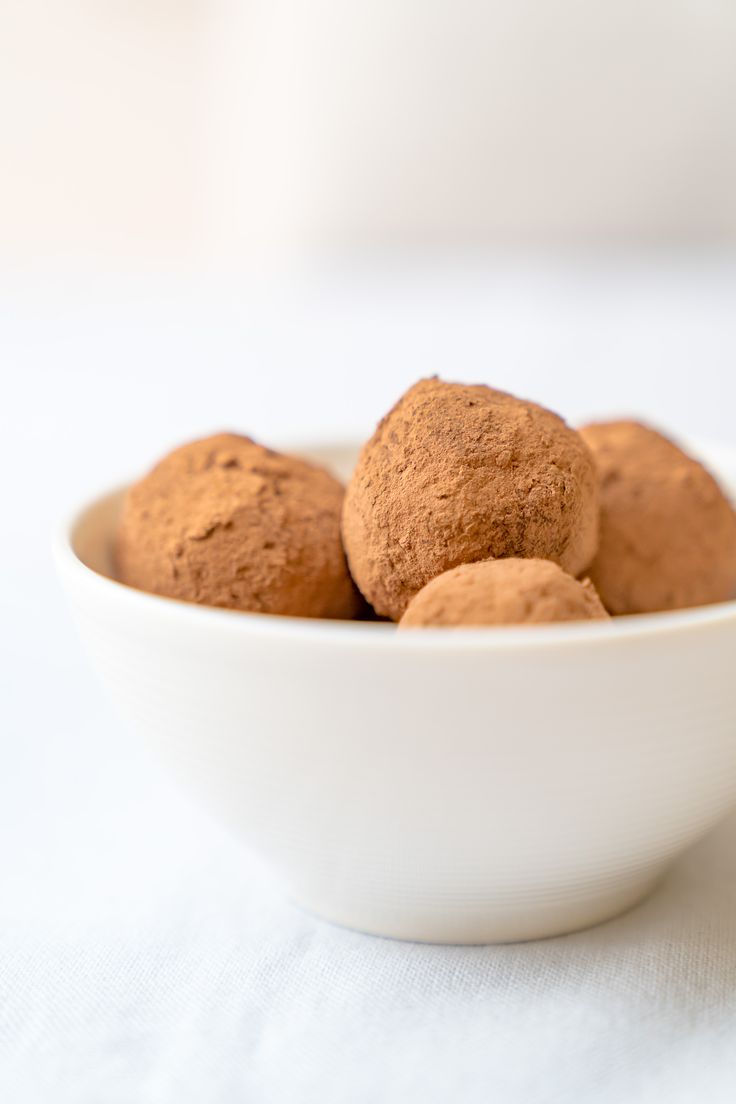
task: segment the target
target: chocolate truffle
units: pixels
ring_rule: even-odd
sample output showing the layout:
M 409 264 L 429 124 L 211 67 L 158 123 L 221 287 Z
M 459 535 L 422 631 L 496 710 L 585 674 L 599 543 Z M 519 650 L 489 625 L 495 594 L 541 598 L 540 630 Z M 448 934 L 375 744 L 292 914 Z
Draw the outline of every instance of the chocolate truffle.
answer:
M 185 445 L 168 454 L 151 472 L 128 490 L 124 501 L 116 552 L 119 579 L 145 591 L 211 606 L 304 617 L 351 618 L 357 610 L 359 598 L 348 573 L 339 531 L 343 486 L 327 472 L 299 458 L 276 453 L 242 436 L 224 433 Z
M 437 575 L 459 564 L 510 556 L 543 558 L 555 561 L 573 575 L 585 571 L 597 548 L 598 492 L 593 458 L 579 435 L 548 409 L 487 387 L 451 384 L 432 377 L 416 383 L 383 419 L 363 449 L 347 490 L 343 511 L 343 538 L 352 575 L 364 596 L 378 612 L 398 621 L 412 596 Z
M 673 609 L 718 602 L 736 596 L 736 514 L 709 471 L 657 431 L 631 420 L 589 425 L 580 431 L 595 456 L 601 482 L 601 524 L 600 547 L 589 572 L 607 609 L 615 615 Z
M 579 582 L 550 560 L 509 558 L 461 565 L 442 574 L 431 581 L 414 596 L 401 619 L 400 628 L 481 626 L 544 623 L 609 618 L 590 580 Z

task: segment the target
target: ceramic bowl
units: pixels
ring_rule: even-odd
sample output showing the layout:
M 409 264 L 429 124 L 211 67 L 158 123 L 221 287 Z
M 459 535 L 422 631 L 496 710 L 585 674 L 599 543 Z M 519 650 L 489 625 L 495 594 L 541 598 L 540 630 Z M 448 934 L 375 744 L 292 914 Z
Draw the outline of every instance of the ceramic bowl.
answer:
M 123 712 L 196 796 L 274 866 L 292 897 L 318 915 L 367 932 L 413 940 L 470 943 L 531 939 L 570 931 L 610 918 L 644 897 L 680 853 L 706 832 L 736 803 L 736 602 L 686 611 L 586 623 L 539 627 L 397 632 L 392 625 L 301 620 L 211 609 L 145 594 L 113 581 L 110 552 L 121 492 L 97 500 L 80 511 L 58 540 L 57 561 L 94 664 Z M 348 449 L 310 450 L 313 457 L 344 474 L 355 455 Z M 734 486 L 736 452 L 705 453 L 724 480 Z

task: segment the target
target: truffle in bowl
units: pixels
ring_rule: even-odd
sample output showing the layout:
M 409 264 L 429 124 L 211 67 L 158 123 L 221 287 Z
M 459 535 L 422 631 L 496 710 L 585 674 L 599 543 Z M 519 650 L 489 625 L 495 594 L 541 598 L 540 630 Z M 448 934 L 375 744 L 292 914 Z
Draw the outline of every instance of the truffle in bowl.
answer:
M 736 694 L 733 687 L 736 602 L 666 613 L 548 625 L 398 631 L 392 624 L 313 620 L 209 608 L 131 589 L 112 578 L 112 558 L 122 494 L 115 492 L 83 507 L 59 537 L 58 564 L 91 656 L 124 714 L 201 802 L 271 863 L 291 896 L 322 917 L 368 932 L 409 939 L 466 943 L 527 939 L 562 933 L 607 919 L 634 904 L 656 884 L 676 856 L 715 824 L 736 801 Z M 323 447 L 310 457 L 346 477 L 358 450 Z M 736 452 L 705 454 L 726 485 L 735 486 Z
M 550 560 L 508 558 L 463 564 L 434 578 L 412 598 L 400 622 L 401 628 L 492 626 L 554 623 L 608 618 L 608 614 L 589 579 L 576 580 Z

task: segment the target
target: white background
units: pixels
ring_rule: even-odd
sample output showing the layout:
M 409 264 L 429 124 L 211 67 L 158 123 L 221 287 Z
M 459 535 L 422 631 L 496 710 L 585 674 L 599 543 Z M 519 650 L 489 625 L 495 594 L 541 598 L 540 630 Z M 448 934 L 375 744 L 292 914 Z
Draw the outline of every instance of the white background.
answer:
M 321 250 L 423 242 L 504 244 L 733 241 L 736 228 L 736 12 L 730 0 L 350 0 L 102 0 L 3 0 L 0 16 L 0 108 L 4 140 L 0 178 L 0 249 L 22 264 L 68 254 L 134 265 L 164 256 L 180 264 L 216 258 L 240 265 L 254 252 L 300 257 Z
M 461 949 L 399 944 L 336 930 L 293 909 L 257 861 L 183 799 L 116 720 L 81 652 L 50 561 L 51 532 L 85 498 L 143 472 L 165 450 L 190 437 L 232 427 L 272 444 L 363 437 L 404 389 L 422 374 L 492 384 L 548 404 L 574 422 L 591 416 L 640 415 L 681 436 L 736 443 L 736 66 L 736 8 L 726 0 L 313 0 L 4 0 L 0 12 L 0 752 L 0 1099 L 13 1104 L 293 1104 L 445 1102 L 521 1104 L 732 1104 L 736 1088 L 736 820 L 699 846 L 640 910 L 588 933 L 526 946 Z

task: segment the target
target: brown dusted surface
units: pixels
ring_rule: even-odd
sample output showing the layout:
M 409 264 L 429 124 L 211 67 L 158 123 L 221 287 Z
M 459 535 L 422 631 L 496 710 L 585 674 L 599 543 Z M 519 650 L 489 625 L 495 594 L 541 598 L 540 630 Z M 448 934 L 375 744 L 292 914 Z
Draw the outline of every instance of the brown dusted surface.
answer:
M 606 606 L 614 614 L 648 612 L 709 604 L 736 596 L 736 514 L 714 479 L 706 469 L 661 434 L 635 421 L 591 424 L 580 431 L 595 455 L 601 481 L 601 545 L 589 572 Z
M 482 385 L 469 386 L 425 378 L 412 387 L 381 422 L 364 448 L 347 489 L 343 513 L 343 537 L 352 573 L 361 591 L 380 613 L 398 620 L 411 597 L 430 580 L 457 564 L 507 556 L 537 557 L 554 560 L 573 575 L 585 571 L 597 547 L 597 482 L 592 457 L 579 435 L 556 415 L 539 406 Z
M 242 436 L 225 433 L 184 445 L 167 455 L 150 473 L 129 489 L 124 504 L 117 544 L 117 566 L 120 580 L 140 589 L 201 604 L 250 611 L 309 617 L 350 618 L 357 612 L 360 601 L 347 571 L 339 530 L 343 488 L 329 473 L 300 459 L 273 452 Z
M 449 627 L 529 624 L 609 618 L 595 590 L 590 581 L 579 582 L 550 560 L 509 558 L 462 565 L 444 573 L 427 584 L 410 602 L 399 626 L 403 628 L 422 627 Z

